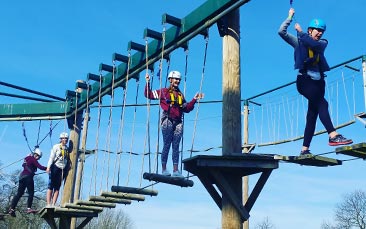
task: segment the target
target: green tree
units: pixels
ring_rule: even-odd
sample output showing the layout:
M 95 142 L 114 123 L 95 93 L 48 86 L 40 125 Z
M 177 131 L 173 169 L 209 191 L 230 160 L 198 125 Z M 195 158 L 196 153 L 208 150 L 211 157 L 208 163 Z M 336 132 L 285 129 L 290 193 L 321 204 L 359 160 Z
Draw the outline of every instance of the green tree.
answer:
M 322 225 L 322 229 L 351 229 L 353 228 L 366 229 L 366 193 L 361 190 L 357 190 L 353 192 L 345 195 L 340 203 L 336 205 L 334 218 L 335 222 L 335 226 L 328 222 L 324 222 Z
M 25 193 L 18 203 L 16 210 L 16 218 L 5 215 L 4 220 L 0 221 L 0 228 L 15 228 L 13 229 L 25 228 L 32 229 L 47 228 L 47 225 L 44 219 L 40 218 L 38 214 L 29 214 L 25 213 L 27 198 L 27 193 Z M 15 170 L 12 174 L 8 175 L 2 173 L 2 176 L 0 176 L 0 211 L 6 213 L 8 211 L 12 197 L 16 194 L 19 182 L 18 177 L 21 170 Z M 46 182 L 42 176 L 35 175 L 34 179 L 35 185 L 35 191 L 33 204 L 33 208 L 38 209 L 42 208 L 45 204 L 45 192 L 47 188 Z
M 254 228 L 257 229 L 275 229 L 275 227 L 273 223 L 272 223 L 268 217 L 266 217 L 263 221 L 257 224 Z

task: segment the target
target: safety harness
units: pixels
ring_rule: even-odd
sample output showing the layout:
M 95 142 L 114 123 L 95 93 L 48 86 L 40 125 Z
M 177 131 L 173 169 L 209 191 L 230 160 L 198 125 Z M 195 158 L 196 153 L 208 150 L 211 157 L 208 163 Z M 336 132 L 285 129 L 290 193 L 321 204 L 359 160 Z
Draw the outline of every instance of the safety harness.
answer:
M 181 92 L 179 91 L 176 93 L 178 94 L 177 98 L 175 97 L 174 92 L 172 89 L 169 89 L 169 98 L 171 98 L 167 100 L 167 104 L 168 103 L 171 105 L 169 106 L 178 105 L 180 107 L 184 106 L 183 105 L 183 96 Z
M 312 65 L 315 66 L 319 63 L 320 59 L 319 54 L 316 55 L 316 57 L 314 57 L 314 51 L 312 49 L 308 48 L 308 54 L 309 60 L 312 60 Z

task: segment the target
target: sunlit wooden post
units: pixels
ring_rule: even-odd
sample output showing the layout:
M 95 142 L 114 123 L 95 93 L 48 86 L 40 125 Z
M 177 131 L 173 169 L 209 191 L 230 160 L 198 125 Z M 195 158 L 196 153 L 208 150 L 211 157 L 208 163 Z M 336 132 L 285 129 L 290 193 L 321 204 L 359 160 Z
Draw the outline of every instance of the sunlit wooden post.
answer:
M 66 203 L 72 203 L 73 201 L 73 196 L 75 184 L 75 180 L 77 167 L 78 157 L 78 150 L 79 146 L 80 134 L 82 118 L 82 111 L 80 111 L 76 116 L 74 121 L 73 124 L 74 127 L 70 129 L 70 140 L 69 142 L 71 150 L 69 157 L 71 165 L 67 175 L 63 191 L 63 197 L 62 195 L 61 205 L 65 204 Z M 60 218 L 60 228 L 66 228 L 66 229 L 70 228 L 71 224 L 71 218 L 67 216 L 63 216 L 61 217 Z
M 241 154 L 241 109 L 240 72 L 240 39 L 239 22 L 240 14 L 238 9 L 225 16 L 228 24 L 226 34 L 223 38 L 223 106 L 222 111 L 223 115 L 222 122 L 222 140 L 223 144 L 222 155 L 226 155 Z M 242 223 L 240 214 L 226 195 L 223 194 L 222 199 L 222 229 L 231 229 L 242 228 Z M 227 177 L 229 183 L 232 184 L 233 189 L 237 196 L 241 196 L 242 190 L 242 177 L 233 175 L 232 177 Z
M 244 146 L 242 152 L 245 153 L 249 153 L 248 147 L 244 147 L 249 144 L 249 127 L 248 123 L 249 119 L 249 104 L 248 100 L 246 100 L 244 101 L 243 120 L 243 144 Z M 249 187 L 249 176 L 244 176 L 242 182 L 244 183 L 242 184 L 243 190 L 242 196 L 243 200 L 243 204 L 245 204 L 246 203 L 248 199 Z M 243 229 L 249 229 L 249 219 L 243 223 Z
M 365 110 L 366 112 L 366 56 L 364 56 L 366 55 L 362 56 L 362 65 L 363 79 L 364 95 L 364 100 Z

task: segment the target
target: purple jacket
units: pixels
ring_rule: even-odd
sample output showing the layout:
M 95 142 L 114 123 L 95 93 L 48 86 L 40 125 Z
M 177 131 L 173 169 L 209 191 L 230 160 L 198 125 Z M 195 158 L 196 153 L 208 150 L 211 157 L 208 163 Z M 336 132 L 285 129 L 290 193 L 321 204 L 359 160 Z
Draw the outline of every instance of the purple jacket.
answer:
M 30 176 L 34 176 L 36 171 L 37 171 L 37 168 L 44 171 L 48 168 L 38 163 L 38 162 L 32 155 L 28 155 L 24 160 L 22 165 L 24 169 L 23 170 L 20 175 L 22 177 L 32 175 Z

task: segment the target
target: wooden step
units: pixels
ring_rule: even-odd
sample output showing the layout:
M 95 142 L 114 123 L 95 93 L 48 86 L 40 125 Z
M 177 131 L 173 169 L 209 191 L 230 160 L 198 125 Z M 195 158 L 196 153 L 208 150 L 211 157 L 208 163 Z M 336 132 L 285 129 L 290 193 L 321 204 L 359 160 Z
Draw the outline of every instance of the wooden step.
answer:
M 366 159 L 366 143 L 360 143 L 352 145 L 351 145 L 339 147 L 336 148 L 335 152 L 338 154 L 342 154 L 359 158 Z

